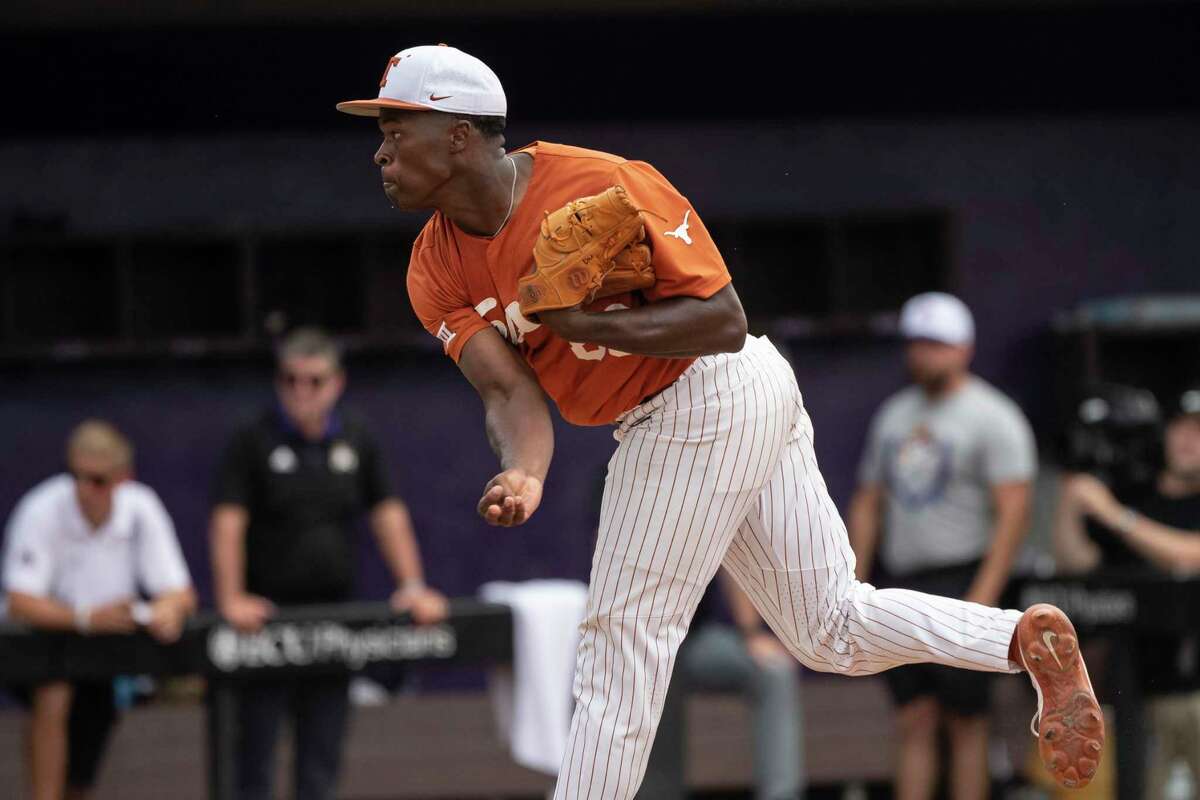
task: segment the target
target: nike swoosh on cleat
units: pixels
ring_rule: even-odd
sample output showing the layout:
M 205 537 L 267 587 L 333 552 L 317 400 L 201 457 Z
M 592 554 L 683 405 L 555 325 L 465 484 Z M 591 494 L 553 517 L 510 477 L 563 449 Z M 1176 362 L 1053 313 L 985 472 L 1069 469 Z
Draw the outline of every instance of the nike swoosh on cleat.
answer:
M 1043 642 L 1054 658 L 1060 669 L 1064 668 L 1054 648 L 1054 642 L 1058 638 L 1056 633 L 1046 630 L 1048 631 L 1043 631 L 1042 638 Z

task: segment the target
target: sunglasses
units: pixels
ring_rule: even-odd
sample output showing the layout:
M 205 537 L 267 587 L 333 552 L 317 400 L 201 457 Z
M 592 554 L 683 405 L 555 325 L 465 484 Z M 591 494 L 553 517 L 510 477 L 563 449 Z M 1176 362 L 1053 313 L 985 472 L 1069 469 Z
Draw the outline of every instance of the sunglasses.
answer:
M 283 371 L 278 374 L 278 379 L 280 383 L 289 389 L 295 389 L 299 386 L 304 386 L 313 390 L 319 390 L 334 378 L 333 374 L 311 375 L 304 375 L 288 371 Z
M 117 480 L 115 476 L 109 474 L 103 473 L 88 472 L 80 470 L 70 470 L 70 474 L 74 477 L 76 481 L 87 484 L 97 489 L 103 489 L 115 484 Z

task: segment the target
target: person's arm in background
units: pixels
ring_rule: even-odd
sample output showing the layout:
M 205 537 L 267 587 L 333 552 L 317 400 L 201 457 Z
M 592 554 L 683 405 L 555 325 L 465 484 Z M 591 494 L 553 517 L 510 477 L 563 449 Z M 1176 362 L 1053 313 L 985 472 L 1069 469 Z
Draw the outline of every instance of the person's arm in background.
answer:
M 795 663 L 787 650 L 766 625 L 748 597 L 737 584 L 726 569 L 721 569 L 719 573 L 722 590 L 727 602 L 735 625 L 741 634 L 747 650 L 754 661 L 761 666 L 766 666 L 779 663 Z
M 256 454 L 254 435 L 247 429 L 235 435 L 224 452 L 216 477 L 209 533 L 210 554 L 215 605 L 221 616 L 235 628 L 244 632 L 257 631 L 275 612 L 274 605 L 265 598 L 247 593 L 245 589 L 246 563 L 246 541 L 253 499 L 257 496 L 255 465 L 262 461 Z
M 1007 584 L 1017 555 L 1028 531 L 1030 515 L 1031 487 L 1037 473 L 1037 448 L 1031 427 L 1022 412 L 1014 404 L 989 413 L 982 432 L 982 460 L 983 478 L 988 484 L 991 497 L 991 536 L 987 551 L 964 600 L 990 606 L 996 605 Z
M 857 477 L 857 485 L 849 506 L 846 520 L 849 542 L 856 558 L 855 577 L 860 581 L 868 581 L 872 573 L 882 531 L 884 503 L 886 498 L 885 475 L 885 451 L 883 430 L 890 402 L 886 401 L 875 413 L 869 425 Z
M 140 487 L 138 496 L 139 502 L 137 509 L 140 519 L 137 553 L 137 572 L 140 584 L 151 597 L 149 619 L 137 619 L 159 642 L 172 643 L 179 638 L 187 618 L 196 611 L 197 601 L 188 569 L 181 550 L 173 521 L 157 494 L 148 487 Z
M 489 327 L 478 332 L 467 341 L 459 361 L 460 370 L 476 390 L 484 405 L 487 436 L 502 470 L 487 483 L 477 506 L 478 514 L 491 525 L 510 526 L 522 524 L 535 512 L 541 501 L 544 481 L 552 458 L 554 442 L 552 423 L 543 393 L 533 374 L 509 344 L 493 328 Z
M 408 507 L 395 493 L 390 469 L 377 437 L 364 426 L 359 439 L 360 467 L 357 474 L 364 505 L 370 509 L 369 523 L 384 560 L 394 578 L 397 587 L 391 596 L 391 606 L 398 612 L 410 612 L 414 621 L 420 624 L 432 624 L 444 620 L 448 611 L 446 598 L 440 593 L 426 586 L 420 549 Z
M 224 503 L 214 507 L 210 522 L 210 542 L 215 601 L 219 612 L 236 629 L 246 632 L 257 631 L 275 613 L 274 605 L 265 598 L 245 592 L 245 541 L 249 518 L 248 509 L 239 505 Z
M 1086 513 L 1071 488 L 1076 475 L 1064 474 L 1059 482 L 1057 503 L 1052 534 L 1052 546 L 1057 571 L 1062 574 L 1079 574 L 1095 570 L 1100 564 L 1102 555 L 1098 546 L 1087 536 L 1085 526 Z
M 384 558 L 397 583 L 397 588 L 391 598 L 392 607 L 398 611 L 409 611 L 417 624 L 433 624 L 445 619 L 448 612 L 446 597 L 425 585 L 421 555 L 408 509 L 400 499 L 391 497 L 376 504 L 371 513 L 371 527 Z
M 1120 535 L 1129 546 L 1161 569 L 1174 573 L 1191 573 L 1200 571 L 1200 531 L 1184 530 L 1156 522 L 1121 504 L 1103 483 L 1090 475 L 1076 475 L 1071 478 L 1067 490 L 1084 511 L 1088 515 Z
M 849 541 L 856 558 L 855 577 L 860 581 L 868 581 L 873 567 L 881 526 L 881 512 L 884 490 L 880 483 L 861 483 L 856 489 L 850 503 L 847 522 Z
M 86 633 L 121 634 L 134 632 L 137 627 L 132 615 L 132 604 L 128 601 L 116 602 L 88 609 L 76 610 L 51 598 L 10 590 L 7 594 L 8 612 L 11 618 L 40 629 Z
M 1031 489 L 1029 482 L 1008 482 L 991 486 L 993 513 L 992 535 L 989 548 L 964 599 L 989 606 L 996 605 L 1009 579 L 1014 561 L 1028 531 Z

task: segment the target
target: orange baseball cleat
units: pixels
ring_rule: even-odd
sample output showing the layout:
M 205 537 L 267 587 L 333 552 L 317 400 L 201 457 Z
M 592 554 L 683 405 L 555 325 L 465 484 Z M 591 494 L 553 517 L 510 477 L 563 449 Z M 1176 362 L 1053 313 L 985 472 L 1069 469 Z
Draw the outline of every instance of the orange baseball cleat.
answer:
M 1020 656 L 1038 695 L 1038 709 L 1030 728 L 1039 741 L 1039 751 L 1043 764 L 1056 781 L 1067 788 L 1081 788 L 1087 785 L 1096 773 L 1102 753 L 1105 736 L 1104 720 L 1082 657 L 1073 625 L 1061 609 L 1048 604 L 1037 604 L 1026 610 L 1018 622 L 1016 635 Z

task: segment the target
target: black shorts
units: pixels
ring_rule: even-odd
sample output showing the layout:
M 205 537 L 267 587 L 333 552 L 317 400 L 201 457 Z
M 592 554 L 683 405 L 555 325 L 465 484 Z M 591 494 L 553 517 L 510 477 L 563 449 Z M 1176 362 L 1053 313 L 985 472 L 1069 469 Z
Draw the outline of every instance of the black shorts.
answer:
M 87 789 L 94 785 L 110 734 L 118 718 L 112 681 L 73 683 L 73 692 L 68 724 L 67 786 L 77 789 Z M 28 687 L 13 688 L 8 691 L 24 707 L 29 708 L 32 704 L 32 689 Z
M 902 707 L 923 697 L 933 697 L 942 709 L 959 716 L 970 717 L 985 715 L 989 712 L 992 673 L 933 664 L 914 664 L 894 668 L 883 673 L 897 708 Z M 880 586 L 903 588 L 946 597 L 961 598 L 966 594 L 979 569 L 980 561 L 929 570 L 898 577 L 884 576 L 880 578 Z

